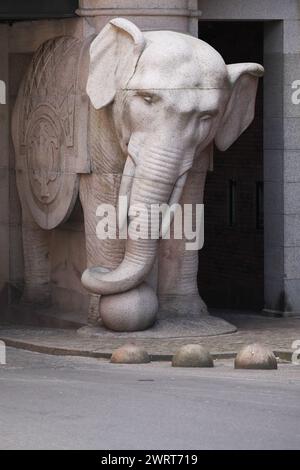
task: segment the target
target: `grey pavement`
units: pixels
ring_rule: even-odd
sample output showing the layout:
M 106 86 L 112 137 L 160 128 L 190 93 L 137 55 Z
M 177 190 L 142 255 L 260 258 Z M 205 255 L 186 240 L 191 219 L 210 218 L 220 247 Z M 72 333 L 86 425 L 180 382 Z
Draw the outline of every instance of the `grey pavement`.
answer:
M 280 364 L 278 371 L 234 371 L 232 360 L 216 361 L 215 369 L 186 369 L 172 368 L 169 363 L 154 363 L 143 365 L 115 365 L 103 360 L 93 358 L 52 356 L 7 348 L 7 366 L 0 366 L 0 449 L 256 449 L 300 449 L 300 365 Z
M 91 334 L 80 334 L 76 328 L 63 329 L 59 328 L 47 328 L 39 326 L 19 325 L 0 325 L 0 339 L 4 340 L 10 347 L 20 347 L 27 350 L 49 354 L 55 353 L 80 356 L 103 357 L 109 357 L 114 349 L 129 342 L 144 347 L 153 357 L 166 356 L 170 357 L 183 345 L 189 343 L 200 344 L 206 347 L 213 353 L 238 352 L 243 345 L 259 342 L 269 347 L 274 351 L 287 351 L 292 352 L 292 346 L 293 342 L 300 339 L 300 318 L 271 318 L 244 312 L 240 314 L 220 311 L 214 313 L 238 327 L 235 333 L 202 337 L 199 330 L 195 326 L 195 322 L 177 318 L 173 323 L 173 338 L 166 332 L 166 328 L 129 333 L 117 333 L 102 329 L 100 335 L 98 328 L 95 335 L 93 327 Z M 205 320 L 201 319 L 202 326 Z M 207 333 L 207 323 L 205 327 Z

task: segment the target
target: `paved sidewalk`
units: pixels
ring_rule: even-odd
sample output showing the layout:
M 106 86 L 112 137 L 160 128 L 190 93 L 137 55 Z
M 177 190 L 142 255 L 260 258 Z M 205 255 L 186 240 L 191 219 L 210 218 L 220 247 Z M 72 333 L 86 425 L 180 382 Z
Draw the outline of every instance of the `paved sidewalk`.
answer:
M 260 342 L 270 347 L 275 351 L 291 351 L 293 341 L 300 340 L 300 318 L 271 318 L 258 315 L 242 313 L 226 313 L 218 311 L 214 313 L 237 327 L 237 332 L 222 335 L 205 337 L 195 336 L 191 332 L 190 336 L 180 334 L 180 323 L 178 327 L 176 337 L 151 337 L 151 330 L 144 336 L 140 333 L 124 334 L 108 332 L 102 336 L 89 337 L 78 333 L 76 329 L 63 329 L 14 326 L 8 326 L 0 327 L 0 339 L 5 341 L 6 345 L 33 351 L 62 355 L 73 355 L 95 357 L 108 357 L 114 349 L 126 343 L 133 343 L 144 347 L 154 360 L 169 359 L 181 345 L 189 343 L 200 343 L 208 347 L 212 353 L 219 354 L 230 353 L 236 353 L 243 345 L 255 342 Z

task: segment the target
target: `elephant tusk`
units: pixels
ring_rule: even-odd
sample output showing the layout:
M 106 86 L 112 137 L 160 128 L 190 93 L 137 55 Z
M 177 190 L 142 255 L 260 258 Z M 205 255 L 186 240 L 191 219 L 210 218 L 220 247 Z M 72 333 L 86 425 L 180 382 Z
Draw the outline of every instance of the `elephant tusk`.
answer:
M 134 178 L 135 169 L 135 165 L 131 157 L 128 155 L 124 168 L 121 181 L 119 192 L 119 196 L 118 200 L 117 205 L 118 225 L 119 233 L 123 231 L 124 227 L 126 226 L 128 214 L 128 201 L 130 200 L 130 196 Z M 127 197 L 127 202 L 126 207 L 122 206 L 122 209 L 120 206 L 120 197 Z
M 186 171 L 185 173 L 180 176 L 177 180 L 175 184 L 171 195 L 169 201 L 169 206 L 170 206 L 175 203 L 178 203 L 180 199 L 182 193 L 187 177 L 188 172 Z

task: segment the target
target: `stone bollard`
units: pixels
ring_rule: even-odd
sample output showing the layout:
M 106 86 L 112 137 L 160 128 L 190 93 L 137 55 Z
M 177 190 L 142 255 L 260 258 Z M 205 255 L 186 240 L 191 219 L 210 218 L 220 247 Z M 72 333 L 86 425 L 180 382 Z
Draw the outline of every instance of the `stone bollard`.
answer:
M 185 345 L 180 348 L 173 357 L 172 362 L 172 367 L 213 367 L 214 365 L 213 360 L 211 356 L 209 351 L 201 345 L 193 344 L 188 344 L 190 345 Z
M 248 345 L 244 346 L 239 352 L 236 357 L 234 365 L 236 369 L 264 369 L 266 370 L 277 369 L 277 361 L 275 356 L 273 352 L 268 348 L 263 345 L 258 343 Z
M 112 354 L 110 362 L 112 363 L 125 364 L 142 364 L 150 362 L 150 358 L 147 352 L 142 348 L 133 344 L 127 344 L 115 350 Z

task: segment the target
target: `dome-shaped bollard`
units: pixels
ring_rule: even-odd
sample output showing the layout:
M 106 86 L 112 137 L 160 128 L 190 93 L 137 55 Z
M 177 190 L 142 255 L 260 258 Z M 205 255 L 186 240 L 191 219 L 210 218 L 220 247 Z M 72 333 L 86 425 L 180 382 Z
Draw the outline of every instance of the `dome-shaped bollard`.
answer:
M 255 369 L 272 370 L 277 369 L 277 361 L 275 356 L 273 352 L 268 348 L 263 345 L 258 343 L 254 343 L 243 347 L 236 356 L 234 365 L 236 369 Z
M 112 354 L 110 362 L 120 364 L 142 364 L 150 362 L 150 358 L 147 352 L 142 348 L 133 344 L 127 344 L 115 350 Z
M 207 349 L 200 345 L 194 344 L 188 344 L 190 345 L 185 345 L 180 348 L 173 357 L 172 362 L 172 367 L 213 367 L 214 365 L 212 357 Z

